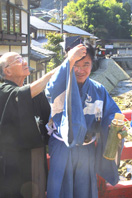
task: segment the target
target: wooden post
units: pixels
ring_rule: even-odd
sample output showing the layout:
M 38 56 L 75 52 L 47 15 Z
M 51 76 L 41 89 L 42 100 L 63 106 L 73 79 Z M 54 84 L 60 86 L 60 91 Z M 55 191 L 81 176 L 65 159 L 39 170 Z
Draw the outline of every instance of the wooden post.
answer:
M 45 190 L 46 178 L 45 180 L 46 176 L 44 166 L 44 148 L 42 147 L 43 148 L 32 149 L 31 153 L 32 167 L 32 198 L 45 198 Z

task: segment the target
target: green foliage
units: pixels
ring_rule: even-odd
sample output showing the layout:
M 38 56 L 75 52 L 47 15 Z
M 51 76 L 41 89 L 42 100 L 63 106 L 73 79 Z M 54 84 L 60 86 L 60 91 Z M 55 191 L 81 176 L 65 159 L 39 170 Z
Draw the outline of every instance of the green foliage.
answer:
M 53 23 L 58 23 L 58 22 L 55 18 L 51 18 L 48 22 Z
M 47 71 L 45 72 L 48 72 L 55 68 L 54 59 L 51 59 L 49 63 L 48 61 L 47 67 Z
M 68 16 L 66 20 L 65 19 L 64 24 L 73 25 L 74 25 L 83 29 L 87 31 L 88 32 L 92 33 L 96 36 L 100 38 L 113 39 L 111 38 L 121 39 L 119 38 L 125 39 L 129 39 L 132 33 L 130 25 L 129 26 L 131 11 L 131 7 L 129 3 L 128 2 L 123 5 L 122 1 L 112 0 L 78 0 L 77 2 L 71 1 L 64 8 L 64 13 Z
M 68 6 L 64 7 L 64 13 L 68 15 L 66 16 L 68 16 L 66 20 L 64 20 L 64 24 L 67 25 L 73 25 L 77 27 L 81 27 L 82 23 L 81 17 L 80 16 L 78 12 L 79 12 L 75 2 L 74 1 L 70 1 L 67 5 Z
M 62 48 L 59 43 L 63 41 L 62 35 L 58 33 L 48 33 L 46 36 L 47 40 L 48 38 L 48 43 L 44 45 L 44 48 L 54 52 L 56 53 L 56 56 L 53 58 L 51 60 L 48 64 L 47 67 L 47 71 L 49 71 L 59 65 L 60 65 L 61 61 L 62 63 L 63 58 L 61 54 L 61 50 Z

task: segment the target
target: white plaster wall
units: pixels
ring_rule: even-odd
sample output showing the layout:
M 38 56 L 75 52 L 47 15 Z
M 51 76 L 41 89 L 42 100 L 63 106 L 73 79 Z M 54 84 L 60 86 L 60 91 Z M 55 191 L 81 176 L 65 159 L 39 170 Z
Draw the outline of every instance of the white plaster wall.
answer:
M 36 70 L 36 61 L 30 60 L 30 66 Z
M 9 52 L 9 46 L 1 45 L 0 48 L 0 55 L 2 55 L 7 52 Z
M 23 0 L 23 7 L 24 9 L 28 9 L 28 0 Z
M 22 46 L 22 54 L 28 54 L 28 46 Z
M 28 0 L 22 0 L 23 6 L 24 9 L 28 9 Z M 11 1 L 11 3 L 15 4 L 15 0 L 9 0 L 10 3 Z
M 11 46 L 11 51 L 17 52 L 17 53 L 21 54 L 21 46 Z
M 9 0 L 9 2 L 13 3 L 14 4 L 15 4 L 15 0 Z
M 21 13 L 21 26 L 22 30 L 21 28 L 22 32 L 22 33 L 27 34 L 28 32 L 28 27 L 27 22 L 28 24 L 28 18 L 27 20 L 28 16 L 27 13 L 23 11 Z

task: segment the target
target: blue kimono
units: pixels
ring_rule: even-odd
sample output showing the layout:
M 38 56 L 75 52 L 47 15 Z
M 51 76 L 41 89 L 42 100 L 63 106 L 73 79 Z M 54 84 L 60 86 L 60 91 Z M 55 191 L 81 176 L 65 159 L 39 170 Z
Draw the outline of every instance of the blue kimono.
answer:
M 108 128 L 116 112 L 120 113 L 120 110 L 103 86 L 97 82 L 87 78 L 81 89 L 78 88 L 74 71 L 73 70 L 70 76 L 69 65 L 69 61 L 65 59 L 65 61 L 58 71 L 52 77 L 46 88 L 46 94 L 51 105 L 51 117 L 52 117 L 56 127 L 55 136 L 52 134 L 49 141 L 50 167 L 48 179 L 47 198 L 97 198 L 98 196 L 96 173 L 101 176 L 114 186 L 118 181 L 118 170 L 114 160 L 112 161 L 108 160 L 103 157 L 103 154 L 108 135 Z M 96 147 L 94 142 L 87 144 L 83 144 L 87 136 L 90 137 L 96 137 Z M 71 109 L 69 110 L 68 102 L 70 101 L 71 105 Z M 72 131 L 72 137 L 69 141 L 69 135 Z M 69 120 L 72 122 L 69 124 Z M 67 112 L 70 111 L 70 114 Z

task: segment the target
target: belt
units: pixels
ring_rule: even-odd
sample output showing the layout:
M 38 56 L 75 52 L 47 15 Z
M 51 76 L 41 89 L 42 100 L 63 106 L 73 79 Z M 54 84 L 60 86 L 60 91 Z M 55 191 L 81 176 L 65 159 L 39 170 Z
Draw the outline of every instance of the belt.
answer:
M 85 142 L 81 145 L 87 145 L 92 143 L 96 140 L 96 136 L 92 137 L 91 141 L 87 142 Z M 53 132 L 53 137 L 61 141 L 64 141 L 62 138 L 58 136 L 54 133 Z M 76 146 L 81 146 L 78 144 L 76 144 Z
M 58 136 L 53 132 L 53 137 L 54 137 L 59 140 L 62 141 L 64 140 L 62 138 Z

